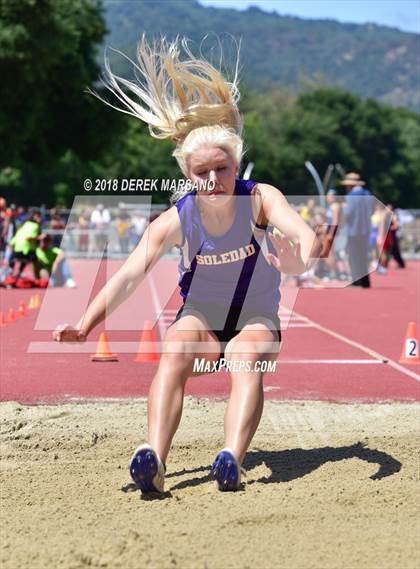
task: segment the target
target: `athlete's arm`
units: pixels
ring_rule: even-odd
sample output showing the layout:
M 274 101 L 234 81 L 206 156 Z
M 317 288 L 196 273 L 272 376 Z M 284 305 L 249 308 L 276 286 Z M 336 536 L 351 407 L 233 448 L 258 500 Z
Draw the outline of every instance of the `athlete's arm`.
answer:
M 54 331 L 53 338 L 57 341 L 84 341 L 91 330 L 110 314 L 126 299 L 131 295 L 147 273 L 165 253 L 182 241 L 182 233 L 179 218 L 176 207 L 172 207 L 161 215 L 149 225 L 135 250 L 131 254 L 123 265 L 107 283 L 91 303 L 75 327 L 73 328 L 66 325 L 60 326 Z
M 310 268 L 316 261 L 319 257 L 322 247 L 320 240 L 316 237 L 315 233 L 296 211 L 290 206 L 285 197 L 277 188 L 267 184 L 258 184 L 258 188 L 262 199 L 262 207 L 263 213 L 269 224 L 277 228 L 286 238 L 273 237 L 272 240 L 277 252 L 283 251 L 285 260 L 282 267 L 277 267 L 284 272 L 295 274 L 301 274 Z M 294 251 L 290 249 L 290 240 L 295 244 Z M 286 266 L 286 257 L 291 259 Z

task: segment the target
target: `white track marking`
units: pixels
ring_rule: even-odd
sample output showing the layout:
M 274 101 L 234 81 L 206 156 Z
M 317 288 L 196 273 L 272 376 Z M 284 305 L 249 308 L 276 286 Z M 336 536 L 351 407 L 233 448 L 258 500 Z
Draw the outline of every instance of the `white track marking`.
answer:
M 92 341 L 81 343 L 75 343 L 48 341 L 32 341 L 28 347 L 28 353 L 64 353 L 95 354 L 97 346 L 97 341 Z M 138 340 L 137 342 L 126 341 L 128 342 L 110 340 L 109 343 L 111 351 L 121 354 L 122 353 L 127 353 L 136 354 L 139 346 Z M 155 348 L 159 351 L 163 343 L 158 341 L 154 342 L 143 342 L 144 352 L 151 351 Z
M 363 359 L 308 359 L 294 359 L 284 360 L 280 357 L 277 361 L 281 364 L 383 364 L 383 361 L 370 359 L 371 360 Z
M 152 296 L 153 303 L 156 314 L 160 315 L 158 319 L 159 330 L 161 339 L 163 340 L 165 333 L 169 326 L 174 320 L 177 313 L 178 313 L 178 309 L 171 309 L 167 308 L 163 309 L 156 291 L 155 283 L 151 275 L 148 276 L 151 280 L 150 285 Z
M 403 366 L 396 362 L 392 360 L 389 360 L 388 363 L 389 365 L 398 371 L 407 375 L 420 382 L 420 374 L 415 373 L 410 370 L 408 370 Z
M 163 308 L 159 300 L 158 294 L 157 294 L 154 280 L 150 272 L 148 276 L 150 280 L 149 283 L 155 312 L 158 317 L 158 323 L 160 335 L 160 338 L 163 339 L 166 329 L 163 324 L 161 320 L 160 316 L 162 312 Z
M 357 342 L 350 339 L 343 335 L 317 323 L 304 316 L 297 313 L 293 313 L 297 316 L 304 318 L 317 329 L 346 343 L 366 353 L 372 357 L 384 363 L 386 363 L 398 371 L 420 382 L 420 375 L 412 371 L 407 369 L 393 360 Z
M 281 330 L 286 330 L 290 328 L 312 328 L 314 327 L 310 324 L 306 323 L 285 323 L 283 327 L 283 323 L 281 323 Z

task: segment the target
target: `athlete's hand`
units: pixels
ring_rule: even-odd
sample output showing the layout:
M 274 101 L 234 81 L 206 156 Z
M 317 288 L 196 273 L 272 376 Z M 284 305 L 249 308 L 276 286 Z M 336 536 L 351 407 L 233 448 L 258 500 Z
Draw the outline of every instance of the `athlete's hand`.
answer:
M 63 324 L 58 326 L 53 332 L 53 337 L 54 341 L 61 342 L 86 342 L 86 334 L 80 330 L 76 329 L 71 326 L 67 324 Z
M 300 243 L 294 244 L 287 238 L 269 233 L 269 236 L 275 248 L 277 257 L 270 253 L 267 256 L 270 262 L 278 271 L 283 273 L 297 275 L 305 272 L 306 268 L 301 257 L 301 248 Z

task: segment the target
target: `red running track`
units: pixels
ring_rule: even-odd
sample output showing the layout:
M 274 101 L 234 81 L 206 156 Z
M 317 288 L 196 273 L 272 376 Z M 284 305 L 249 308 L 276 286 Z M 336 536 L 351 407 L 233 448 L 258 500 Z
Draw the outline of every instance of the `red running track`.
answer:
M 410 262 L 406 270 L 396 270 L 386 277 L 373 274 L 373 289 L 302 289 L 298 293 L 294 309 L 296 318 L 283 334 L 283 345 L 275 373 L 266 374 L 264 382 L 267 397 L 285 400 L 317 400 L 351 402 L 419 401 L 419 366 L 398 365 L 408 321 L 419 320 L 419 262 Z M 60 289 L 44 292 L 41 309 L 29 311 L 27 316 L 0 329 L 1 339 L 1 370 L 0 401 L 15 400 L 27 403 L 47 403 L 94 398 L 122 398 L 146 396 L 157 365 L 134 363 L 134 353 L 121 353 L 119 346 L 136 346 L 144 319 L 156 320 L 156 312 L 161 315 L 154 328 L 157 336 L 164 320 L 160 310 L 165 309 L 164 315 L 171 317 L 179 304 L 178 296 L 172 296 L 171 283 L 176 282 L 176 266 L 174 262 L 164 260 L 155 268 L 152 276 L 107 322 L 111 346 L 118 353 L 119 361 L 112 363 L 92 363 L 88 352 L 33 353 L 34 350 L 64 349 L 61 345 L 51 343 L 51 330 L 57 323 L 77 321 L 84 305 L 105 279 L 104 270 L 100 270 L 92 293 L 89 284 L 99 268 L 93 261 L 78 261 L 73 263 L 73 273 L 80 286 L 74 290 Z M 225 372 L 189 379 L 185 393 L 200 397 L 226 397 L 229 392 L 229 377 Z M 10 307 L 17 308 L 21 300 L 28 302 L 34 291 L 1 290 L 1 311 L 6 314 Z M 99 333 L 97 329 L 89 340 L 96 341 Z M 115 270 L 119 263 L 111 262 L 111 270 Z M 389 359 L 390 363 L 382 363 L 382 357 Z

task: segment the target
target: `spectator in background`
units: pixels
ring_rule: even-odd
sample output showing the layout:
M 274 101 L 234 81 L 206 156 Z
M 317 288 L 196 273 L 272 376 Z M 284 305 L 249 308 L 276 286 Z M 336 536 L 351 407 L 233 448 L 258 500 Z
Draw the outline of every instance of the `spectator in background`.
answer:
M 331 278 L 338 277 L 340 272 L 337 266 L 337 261 L 336 238 L 338 230 L 341 224 L 342 210 L 341 205 L 337 199 L 337 193 L 334 188 L 330 188 L 326 194 L 327 207 L 325 216 L 327 225 L 323 250 L 321 254 L 322 258 L 325 254 L 325 259 L 330 271 Z
M 328 226 L 326 223 L 326 218 L 325 214 L 321 211 L 317 211 L 314 215 L 312 219 L 311 226 L 315 232 L 316 235 L 322 244 L 322 248 L 320 256 L 315 266 L 314 275 L 319 279 L 325 280 L 329 280 L 330 272 L 328 264 L 326 260 L 326 250 L 328 231 Z
M 345 176 L 341 183 L 345 188 L 347 192 L 347 198 L 343 213 L 347 228 L 347 242 L 348 256 L 352 280 L 352 286 L 359 286 L 365 288 L 370 288 L 368 252 L 369 238 L 371 230 L 371 218 L 373 211 L 373 196 L 368 190 L 364 188 L 365 182 L 361 179 L 359 174 L 352 172 Z
M 63 250 L 55 246 L 51 235 L 44 233 L 39 236 L 39 245 L 36 249 L 35 273 L 38 277 L 44 269 L 48 274 L 50 286 L 59 287 L 66 285 L 69 288 L 75 288 L 76 284 L 72 277 L 72 275 Z
M 383 204 L 377 204 L 371 217 L 371 229 L 369 237 L 369 255 L 371 263 L 371 268 L 374 269 L 378 268 L 379 270 L 379 265 L 377 265 L 380 256 L 380 252 L 377 245 L 380 225 L 382 219 L 383 211 Z
M 133 249 L 137 246 L 146 229 L 147 225 L 147 221 L 144 215 L 139 212 L 135 212 L 135 213 L 132 219 L 131 239 L 132 243 L 132 247 Z
M 12 256 L 9 262 L 13 272 L 14 277 L 19 278 L 27 264 L 34 264 L 36 259 L 36 252 L 38 238 L 41 232 L 41 212 L 37 209 L 32 209 L 29 213 L 27 220 L 18 228 L 15 234 L 9 243 L 12 249 Z
M 397 263 L 399 268 L 405 268 L 405 262 L 401 255 L 399 244 L 399 239 L 398 235 L 399 223 L 398 217 L 392 204 L 389 204 L 383 208 L 383 214 L 379 226 L 377 242 L 378 248 L 380 252 L 380 261 L 378 267 L 378 273 L 382 274 L 386 274 L 390 258 L 393 257 Z
M 387 206 L 393 211 L 391 223 L 390 230 L 392 237 L 392 241 L 391 252 L 392 256 L 397 263 L 399 268 L 404 269 L 405 267 L 405 262 L 401 255 L 399 241 L 399 234 L 400 224 L 398 215 L 392 203 Z
M 49 225 L 49 229 L 52 233 L 53 246 L 58 247 L 60 246 L 65 228 L 65 224 L 63 220 L 59 214 L 57 208 L 53 208 L 50 213 L 51 215 Z
M 314 198 L 309 198 L 306 203 L 307 204 L 303 206 L 300 211 L 300 215 L 307 223 L 311 223 L 311 221 L 315 213 L 315 210 L 316 202 Z
M 377 241 L 377 248 L 379 259 L 377 270 L 378 274 L 383 275 L 387 275 L 387 270 L 391 245 L 391 235 L 389 230 L 390 228 L 392 217 L 392 212 L 387 206 L 382 206 L 378 228 Z
M 7 227 L 8 223 L 7 214 L 7 203 L 4 197 L 0 197 L 0 251 L 2 258 L 6 247 L 7 241 Z
M 3 229 L 3 233 L 6 243 L 4 257 L 5 265 L 9 265 L 12 257 L 13 251 L 10 243 L 17 230 L 17 225 L 16 218 L 17 210 L 15 204 L 10 204 L 10 207 L 6 209 Z
M 131 226 L 131 221 L 129 216 L 125 211 L 117 217 L 116 226 L 119 242 L 120 252 L 126 255 L 129 251 L 129 249 Z
M 89 248 L 89 213 L 86 211 L 82 211 L 78 218 L 79 240 L 79 244 L 78 248 L 80 252 L 87 252 Z
M 15 213 L 16 224 L 17 228 L 24 224 L 27 219 L 29 219 L 29 214 L 26 207 L 20 206 L 18 206 Z M 42 221 L 42 216 L 41 218 L 41 223 Z
M 108 209 L 104 208 L 103 204 L 98 204 L 95 210 L 92 212 L 90 220 L 92 227 L 95 231 L 94 239 L 95 241 L 95 249 L 97 252 L 101 252 L 105 249 L 107 242 L 109 226 L 111 221 L 111 217 L 110 213 Z

